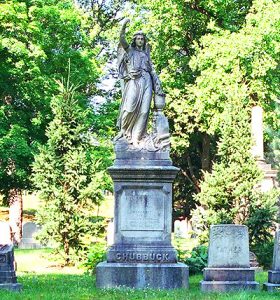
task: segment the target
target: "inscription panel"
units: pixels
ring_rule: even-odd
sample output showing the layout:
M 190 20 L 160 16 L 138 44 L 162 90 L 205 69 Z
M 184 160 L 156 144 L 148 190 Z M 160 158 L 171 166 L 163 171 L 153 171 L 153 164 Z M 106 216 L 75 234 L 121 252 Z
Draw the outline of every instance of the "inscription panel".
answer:
M 138 188 L 125 188 L 120 196 L 120 227 L 121 231 L 163 231 L 165 228 L 165 203 L 164 199 L 166 196 L 162 190 L 158 188 L 152 188 L 148 189 Z
M 246 226 L 238 225 L 215 225 L 211 226 L 210 233 L 210 240 L 208 260 L 208 267 L 249 267 L 249 244 L 248 231 Z

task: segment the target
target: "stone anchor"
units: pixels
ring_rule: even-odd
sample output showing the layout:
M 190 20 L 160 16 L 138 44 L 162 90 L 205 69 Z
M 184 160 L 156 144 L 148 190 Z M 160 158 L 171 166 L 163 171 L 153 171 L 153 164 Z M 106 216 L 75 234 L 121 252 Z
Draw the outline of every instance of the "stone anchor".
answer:
M 16 273 L 15 275 L 14 259 L 13 246 L 11 245 L 0 245 L 0 289 L 6 289 L 14 291 L 19 291 L 22 289 L 22 285 L 18 283 L 17 282 Z
M 212 225 L 210 229 L 210 240 L 208 254 L 208 266 L 204 269 L 203 274 L 204 277 L 201 283 L 201 290 L 204 292 L 224 292 L 236 290 L 249 290 L 247 289 L 255 290 L 259 288 L 259 284 L 255 280 L 255 270 L 250 269 L 249 256 L 249 243 L 248 228 L 243 225 L 230 225 Z
M 264 289 L 270 292 L 280 292 L 280 230 L 278 230 L 275 235 L 274 249 L 273 258 L 272 270 L 268 270 L 268 282 L 264 284 Z

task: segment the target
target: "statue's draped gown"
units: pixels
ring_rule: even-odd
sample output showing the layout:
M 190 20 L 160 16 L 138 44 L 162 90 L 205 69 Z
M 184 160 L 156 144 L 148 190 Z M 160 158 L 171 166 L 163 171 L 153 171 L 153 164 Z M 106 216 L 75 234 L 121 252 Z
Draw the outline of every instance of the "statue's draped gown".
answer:
M 123 81 L 122 92 L 122 104 L 120 109 L 120 113 L 118 121 L 118 125 L 124 137 L 131 143 L 135 143 L 139 142 L 146 132 L 146 130 L 151 102 L 153 89 L 153 84 L 151 72 L 152 72 L 152 68 L 149 56 L 147 52 L 132 47 L 128 47 L 119 67 L 120 76 Z

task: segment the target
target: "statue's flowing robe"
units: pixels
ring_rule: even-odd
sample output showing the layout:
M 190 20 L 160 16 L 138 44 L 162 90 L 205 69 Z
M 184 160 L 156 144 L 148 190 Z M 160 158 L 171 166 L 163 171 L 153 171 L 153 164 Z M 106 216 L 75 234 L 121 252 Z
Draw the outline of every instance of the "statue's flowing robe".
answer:
M 119 75 L 122 81 L 122 102 L 119 116 L 117 124 L 123 136 L 131 143 L 140 141 L 146 133 L 147 124 L 152 97 L 153 90 L 152 69 L 149 53 L 145 51 L 139 50 L 133 47 L 129 47 L 123 55 L 119 62 Z

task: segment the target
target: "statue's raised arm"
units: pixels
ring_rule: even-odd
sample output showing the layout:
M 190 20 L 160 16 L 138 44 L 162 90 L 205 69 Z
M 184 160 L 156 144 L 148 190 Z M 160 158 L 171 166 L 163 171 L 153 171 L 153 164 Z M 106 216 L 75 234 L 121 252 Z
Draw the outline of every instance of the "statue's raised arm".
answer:
M 130 23 L 130 19 L 124 19 L 124 20 L 120 33 L 120 38 L 119 36 L 121 46 L 122 46 L 124 50 L 127 50 L 129 47 L 129 45 L 127 41 L 126 40 L 126 36 L 125 38 L 127 24 Z

